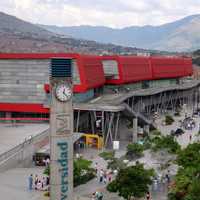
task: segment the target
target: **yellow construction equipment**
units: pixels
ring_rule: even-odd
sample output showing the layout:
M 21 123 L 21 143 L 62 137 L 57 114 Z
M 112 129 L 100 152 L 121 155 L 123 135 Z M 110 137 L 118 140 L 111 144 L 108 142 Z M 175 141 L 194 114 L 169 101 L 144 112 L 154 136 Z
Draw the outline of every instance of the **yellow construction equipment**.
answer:
M 98 149 L 101 149 L 103 146 L 103 140 L 102 136 L 100 136 L 97 134 L 83 134 L 82 138 L 83 137 L 85 137 L 84 140 L 85 138 L 85 143 L 87 147 L 94 147 Z

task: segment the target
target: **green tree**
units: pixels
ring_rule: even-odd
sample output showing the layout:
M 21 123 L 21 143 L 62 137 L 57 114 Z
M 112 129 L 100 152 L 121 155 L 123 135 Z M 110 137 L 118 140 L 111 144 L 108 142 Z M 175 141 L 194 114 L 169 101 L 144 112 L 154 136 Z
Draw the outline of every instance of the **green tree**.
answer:
M 152 139 L 152 144 L 153 142 L 152 148 L 155 152 L 156 151 L 163 149 L 168 149 L 166 150 L 170 153 L 174 153 L 175 154 L 179 152 L 181 148 L 177 141 L 175 140 L 173 136 L 168 135 L 166 136 L 160 136 L 160 137 L 158 136 Z
M 182 166 L 183 167 L 188 167 L 192 166 L 192 167 L 200 165 L 200 143 L 192 143 L 194 144 L 189 144 L 184 150 L 180 151 L 179 155 L 178 153 L 177 161 L 178 165 Z
M 165 121 L 166 125 L 171 125 L 174 121 L 173 117 L 170 115 L 166 115 L 165 117 Z
M 175 182 L 174 187 L 172 187 L 169 193 L 169 199 L 172 200 L 199 200 L 200 194 L 200 144 L 198 143 L 192 143 L 194 144 L 189 144 L 186 148 L 180 151 L 177 158 L 177 164 L 179 165 L 179 169 L 177 174 L 175 178 Z
M 115 152 L 113 151 L 106 151 L 102 152 L 98 155 L 101 157 L 105 160 L 112 160 L 114 157 L 115 156 Z
M 192 182 L 190 186 L 188 188 L 188 193 L 186 195 L 185 200 L 199 200 L 200 198 L 200 180 L 199 178 L 195 178 Z
M 83 184 L 94 178 L 96 176 L 95 169 L 94 169 L 91 167 L 92 161 L 91 161 L 81 158 L 74 160 L 74 168 L 73 172 L 74 184 L 75 187 L 81 184 Z M 51 167 L 47 166 L 44 171 L 43 174 L 48 175 L 50 175 L 50 168 Z
M 95 170 L 92 168 L 91 167 L 92 161 L 87 160 L 82 158 L 80 158 L 74 161 L 74 186 L 79 186 L 77 185 L 83 184 L 87 182 L 95 177 Z
M 123 159 L 113 158 L 112 160 L 108 161 L 108 163 L 107 168 L 113 170 L 117 170 L 120 171 L 118 170 L 123 169 L 127 167 L 127 163 L 126 165 L 123 161 Z
M 127 151 L 126 156 L 129 158 L 127 159 L 132 159 L 142 157 L 143 155 L 144 148 L 143 145 L 136 143 L 130 143 L 132 144 L 128 144 L 127 147 Z
M 147 193 L 149 188 L 148 187 L 152 182 L 152 177 L 154 174 L 154 172 L 151 168 L 150 170 L 144 169 L 144 168 L 143 164 L 136 164 L 135 166 L 131 166 L 120 170 L 115 180 L 108 184 L 107 189 L 108 191 L 118 193 L 119 196 L 121 196 L 127 200 L 129 200 L 133 197 L 135 198 L 139 198 L 144 197 L 146 193 Z

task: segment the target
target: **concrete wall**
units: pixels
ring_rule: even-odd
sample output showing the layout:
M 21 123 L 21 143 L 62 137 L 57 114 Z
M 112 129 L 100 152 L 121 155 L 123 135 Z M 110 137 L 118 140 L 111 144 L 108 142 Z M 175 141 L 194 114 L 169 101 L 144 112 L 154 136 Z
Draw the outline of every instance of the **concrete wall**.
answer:
M 12 59 L 14 60 L 1 59 L 0 62 L 0 102 L 14 102 L 41 103 L 45 100 L 44 83 L 48 83 L 49 75 L 49 70 L 50 60 L 23 60 Z
M 0 62 L 0 102 L 13 103 L 36 103 L 47 104 L 47 100 L 48 98 L 44 90 L 44 84 L 49 83 L 49 73 L 50 59 L 1 59 Z M 76 61 L 73 61 L 73 80 L 74 84 L 80 84 L 80 77 L 79 72 Z M 89 99 L 93 97 L 93 89 L 84 94 L 79 94 L 75 95 L 75 100 L 77 97 L 77 102 L 81 102 L 83 97 L 83 101 Z

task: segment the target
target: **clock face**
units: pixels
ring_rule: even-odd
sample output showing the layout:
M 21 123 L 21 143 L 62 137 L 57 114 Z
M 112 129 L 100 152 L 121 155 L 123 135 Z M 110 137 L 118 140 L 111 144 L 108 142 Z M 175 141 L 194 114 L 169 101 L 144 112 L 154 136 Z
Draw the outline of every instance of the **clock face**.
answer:
M 56 89 L 55 93 L 58 100 L 63 101 L 61 102 L 65 102 L 67 101 L 71 98 L 72 94 L 72 92 L 70 88 L 66 85 L 65 84 L 61 84 L 57 86 Z

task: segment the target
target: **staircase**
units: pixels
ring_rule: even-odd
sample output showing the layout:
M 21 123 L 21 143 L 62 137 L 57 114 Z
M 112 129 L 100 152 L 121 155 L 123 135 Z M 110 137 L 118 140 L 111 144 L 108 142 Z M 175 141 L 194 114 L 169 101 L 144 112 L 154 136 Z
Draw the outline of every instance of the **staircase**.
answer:
M 125 108 L 124 112 L 126 112 L 125 114 L 127 115 L 128 113 L 129 116 L 136 117 L 143 121 L 145 123 L 149 125 L 153 128 L 157 128 L 156 127 L 155 123 L 151 120 L 150 120 L 143 115 L 143 114 L 132 109 L 128 104 L 124 103 L 123 105 Z

